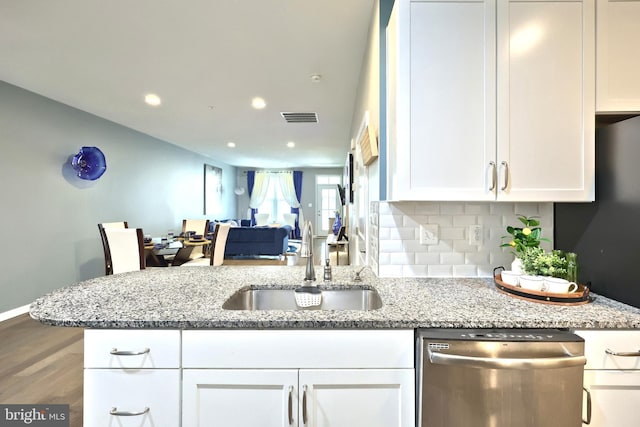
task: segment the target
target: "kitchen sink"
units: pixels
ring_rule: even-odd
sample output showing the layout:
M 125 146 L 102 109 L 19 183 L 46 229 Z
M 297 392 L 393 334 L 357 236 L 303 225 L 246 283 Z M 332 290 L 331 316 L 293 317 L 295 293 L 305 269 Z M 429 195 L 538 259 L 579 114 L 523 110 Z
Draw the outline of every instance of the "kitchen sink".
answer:
M 235 293 L 223 304 L 222 308 L 228 310 L 355 310 L 365 311 L 379 309 L 382 305 L 381 299 L 376 289 L 366 288 L 321 289 L 322 297 L 322 305 L 303 308 L 296 304 L 294 289 L 256 288 L 242 288 Z

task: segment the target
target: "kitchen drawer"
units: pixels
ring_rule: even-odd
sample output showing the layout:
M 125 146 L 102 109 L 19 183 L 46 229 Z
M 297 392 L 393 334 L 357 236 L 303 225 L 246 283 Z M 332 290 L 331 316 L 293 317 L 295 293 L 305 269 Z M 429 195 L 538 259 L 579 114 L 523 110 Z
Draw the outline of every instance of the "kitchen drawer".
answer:
M 125 426 L 148 427 L 175 427 L 179 425 L 180 419 L 180 369 L 165 369 L 159 370 L 151 369 L 135 370 L 121 369 L 84 369 L 84 394 L 83 413 L 84 427 Z M 138 415 L 122 415 L 122 412 L 142 413 Z M 120 413 L 121 415 L 111 415 L 112 410 Z
M 574 332 L 585 339 L 585 355 L 587 359 L 587 363 L 585 369 L 591 370 L 595 369 L 614 370 L 640 370 L 640 330 L 578 330 Z M 638 356 L 625 357 L 612 355 L 607 353 L 607 349 L 614 352 L 621 353 L 638 353 Z
M 410 330 L 217 330 L 183 331 L 182 344 L 183 351 L 182 360 L 183 368 L 361 368 L 414 368 L 414 331 Z
M 180 330 L 86 330 L 84 336 L 84 368 L 180 368 Z M 120 354 L 110 354 L 116 349 Z

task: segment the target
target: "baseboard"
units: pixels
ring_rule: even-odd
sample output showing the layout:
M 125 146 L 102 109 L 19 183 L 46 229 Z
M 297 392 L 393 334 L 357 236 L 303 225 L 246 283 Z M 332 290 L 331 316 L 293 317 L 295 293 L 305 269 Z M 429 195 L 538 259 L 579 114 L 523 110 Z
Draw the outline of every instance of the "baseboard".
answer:
M 0 322 L 3 321 L 10 319 L 29 312 L 29 309 L 30 305 L 28 304 L 21 307 L 16 308 L 2 313 L 0 313 Z

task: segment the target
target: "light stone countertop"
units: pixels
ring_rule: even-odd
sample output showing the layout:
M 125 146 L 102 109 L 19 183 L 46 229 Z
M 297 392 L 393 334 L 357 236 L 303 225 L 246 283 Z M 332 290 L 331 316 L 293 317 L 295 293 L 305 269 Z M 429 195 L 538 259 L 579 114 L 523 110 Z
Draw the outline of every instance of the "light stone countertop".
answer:
M 358 328 L 505 328 L 640 329 L 640 309 L 597 295 L 593 303 L 575 306 L 549 305 L 517 299 L 499 292 L 491 279 L 465 278 L 378 278 L 367 268 L 362 274 L 363 280 L 358 285 L 352 282 L 357 266 L 333 267 L 333 282 L 322 282 L 322 268 L 316 267 L 317 283 L 322 287 L 362 286 L 375 288 L 382 298 L 383 308 L 369 311 L 296 310 L 288 311 L 239 311 L 222 309 L 223 302 L 241 287 L 250 286 L 261 288 L 276 287 L 294 288 L 303 284 L 304 267 L 268 266 L 245 267 L 222 266 L 218 267 L 191 267 L 157 268 L 91 279 L 57 290 L 34 301 L 30 308 L 30 315 L 43 323 L 59 326 L 94 328 L 174 328 L 184 329 L 205 328 L 241 329 Z

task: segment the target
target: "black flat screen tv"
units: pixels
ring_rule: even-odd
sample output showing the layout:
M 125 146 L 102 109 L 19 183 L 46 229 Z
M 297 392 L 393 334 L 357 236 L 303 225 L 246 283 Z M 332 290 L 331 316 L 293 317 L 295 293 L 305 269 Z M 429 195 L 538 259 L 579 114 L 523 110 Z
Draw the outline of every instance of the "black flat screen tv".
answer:
M 354 203 L 354 196 L 353 173 L 353 157 L 352 153 L 348 153 L 345 164 L 343 176 L 343 185 L 345 196 L 343 204 L 350 203 Z

